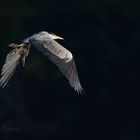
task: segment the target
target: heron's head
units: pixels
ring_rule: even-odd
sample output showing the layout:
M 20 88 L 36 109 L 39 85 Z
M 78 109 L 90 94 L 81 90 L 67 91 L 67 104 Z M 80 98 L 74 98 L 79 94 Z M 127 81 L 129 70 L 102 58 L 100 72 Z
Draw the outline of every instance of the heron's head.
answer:
M 52 33 L 48 35 L 50 36 L 50 37 L 55 40 L 56 39 L 64 40 L 65 39 Z

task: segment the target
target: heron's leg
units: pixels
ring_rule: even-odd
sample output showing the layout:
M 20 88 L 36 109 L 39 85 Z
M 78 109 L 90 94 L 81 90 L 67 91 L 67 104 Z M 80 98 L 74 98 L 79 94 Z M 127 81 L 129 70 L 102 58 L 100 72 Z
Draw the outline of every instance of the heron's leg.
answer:
M 8 45 L 8 47 L 15 48 L 17 47 L 17 44 L 13 43 L 12 43 Z

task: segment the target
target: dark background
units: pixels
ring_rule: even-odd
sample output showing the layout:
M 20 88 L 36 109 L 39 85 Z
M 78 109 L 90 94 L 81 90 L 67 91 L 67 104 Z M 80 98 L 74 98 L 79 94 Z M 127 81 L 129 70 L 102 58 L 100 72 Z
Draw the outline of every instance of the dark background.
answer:
M 12 86 L 0 91 L 0 139 L 16 138 L 21 139 L 30 139 L 65 140 L 78 140 L 82 139 L 87 140 L 136 140 L 140 140 L 140 63 L 140 43 L 139 39 L 140 27 L 140 0 L 105 0 L 72 0 L 68 1 L 64 0 L 0 0 L 0 67 L 1 69 L 7 54 L 10 50 L 7 45 L 13 42 L 19 43 L 25 38 L 33 34 L 42 30 L 52 32 L 65 38 L 65 41 L 58 41 L 73 53 L 82 85 L 85 90 L 84 96 L 79 95 L 70 87 L 68 82 L 58 69 L 47 58 L 43 56 L 32 46 L 30 53 L 26 60 L 26 67 L 12 79 Z

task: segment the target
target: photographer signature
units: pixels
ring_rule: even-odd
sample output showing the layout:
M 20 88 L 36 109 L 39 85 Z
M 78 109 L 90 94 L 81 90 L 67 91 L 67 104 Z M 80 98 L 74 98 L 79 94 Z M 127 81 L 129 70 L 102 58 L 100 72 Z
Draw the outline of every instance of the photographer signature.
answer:
M 8 132 L 13 132 L 18 131 L 18 127 L 12 127 L 2 126 L 4 127 L 0 127 L 0 132 L 3 132 L 4 134 L 8 134 Z

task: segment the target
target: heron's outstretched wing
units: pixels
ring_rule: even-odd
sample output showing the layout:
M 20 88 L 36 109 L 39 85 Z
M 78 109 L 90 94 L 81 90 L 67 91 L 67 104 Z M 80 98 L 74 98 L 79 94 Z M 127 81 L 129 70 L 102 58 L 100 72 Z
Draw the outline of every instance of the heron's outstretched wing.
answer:
M 0 86 L 4 88 L 7 84 L 10 79 L 14 73 L 16 69 L 16 67 L 19 63 L 20 56 L 17 52 L 16 54 L 16 50 L 14 49 L 9 53 L 8 54 L 6 58 L 5 64 L 3 66 L 1 76 L 0 82 Z
M 49 59 L 57 65 L 60 70 L 66 77 L 69 81 L 70 84 L 74 89 L 76 91 L 79 93 L 81 93 L 83 89 L 80 83 L 77 72 L 75 63 L 72 55 L 71 52 L 66 49 L 59 44 L 54 40 L 52 38 L 48 38 L 48 36 L 44 36 L 43 34 L 42 38 L 40 35 L 39 37 L 37 36 L 32 37 L 30 40 L 33 45 L 45 55 L 49 57 Z

